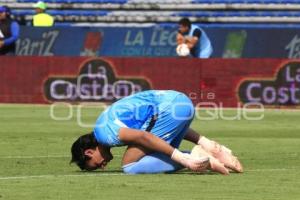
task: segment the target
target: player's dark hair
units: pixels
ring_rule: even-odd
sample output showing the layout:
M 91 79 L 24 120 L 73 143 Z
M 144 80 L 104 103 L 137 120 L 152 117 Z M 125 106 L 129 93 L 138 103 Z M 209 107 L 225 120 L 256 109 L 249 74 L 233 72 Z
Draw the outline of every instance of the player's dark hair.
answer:
M 86 166 L 86 161 L 90 160 L 91 158 L 83 153 L 88 149 L 94 149 L 98 146 L 98 142 L 96 140 L 93 132 L 91 132 L 91 133 L 80 136 L 73 144 L 71 148 L 72 158 L 70 162 L 71 163 L 76 163 L 82 171 L 83 170 L 88 170 L 88 168 Z
M 187 18 L 183 18 L 179 20 L 178 24 L 180 25 L 187 26 L 190 30 L 191 26 L 191 21 Z

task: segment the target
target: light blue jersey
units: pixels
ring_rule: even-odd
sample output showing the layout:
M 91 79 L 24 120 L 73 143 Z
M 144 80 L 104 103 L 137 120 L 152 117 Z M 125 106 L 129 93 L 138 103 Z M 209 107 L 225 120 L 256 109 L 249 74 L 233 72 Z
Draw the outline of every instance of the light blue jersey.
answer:
M 179 92 L 169 90 L 165 91 L 159 90 L 149 90 L 126 97 L 114 103 L 100 115 L 96 122 L 94 133 L 96 140 L 101 144 L 108 146 L 120 146 L 124 145 L 118 138 L 120 128 L 123 127 L 141 130 L 146 130 L 150 123 L 153 116 L 157 116 L 157 121 L 150 132 L 170 143 L 178 136 L 190 122 L 194 114 L 193 105 L 189 99 L 183 94 Z M 175 115 L 179 115 L 179 119 L 173 119 Z M 178 102 L 180 104 L 176 107 L 172 106 Z
M 211 55 L 213 51 L 213 49 L 210 41 L 207 35 L 203 29 L 198 26 L 194 25 L 191 25 L 191 27 L 189 33 L 187 34 L 189 37 L 193 37 L 193 34 L 194 30 L 198 29 L 201 31 L 201 35 L 199 39 L 197 44 L 196 44 L 192 50 L 191 55 L 192 53 L 194 57 L 203 58 L 209 58 Z

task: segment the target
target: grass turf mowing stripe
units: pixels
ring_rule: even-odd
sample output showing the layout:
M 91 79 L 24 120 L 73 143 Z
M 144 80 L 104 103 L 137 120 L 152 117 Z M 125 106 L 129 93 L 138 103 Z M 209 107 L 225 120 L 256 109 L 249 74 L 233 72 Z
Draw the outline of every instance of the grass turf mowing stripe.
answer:
M 71 174 L 55 175 L 47 174 L 49 175 L 44 175 L 20 176 L 16 176 L 0 177 L 0 180 L 5 180 L 20 179 L 24 179 L 43 178 L 56 178 L 75 177 L 88 177 L 107 176 L 122 176 L 127 175 L 131 176 L 131 175 L 123 173 L 100 173 L 98 174 L 94 173 L 92 174 Z M 245 170 L 245 173 L 250 172 L 268 172 L 283 171 L 300 170 L 297 168 L 278 168 L 276 169 L 253 169 Z M 196 175 L 197 173 L 192 172 L 188 172 Z M 205 175 L 200 173 L 199 173 L 199 175 Z M 181 172 L 176 173 L 177 174 Z
M 0 180 L 4 180 L 19 179 L 24 179 L 41 178 L 52 178 L 69 177 L 81 177 L 102 176 L 122 176 L 127 174 L 121 173 L 102 173 L 100 174 L 86 174 L 76 175 L 72 174 L 60 175 L 42 175 L 24 176 L 18 176 L 4 177 L 0 177 Z

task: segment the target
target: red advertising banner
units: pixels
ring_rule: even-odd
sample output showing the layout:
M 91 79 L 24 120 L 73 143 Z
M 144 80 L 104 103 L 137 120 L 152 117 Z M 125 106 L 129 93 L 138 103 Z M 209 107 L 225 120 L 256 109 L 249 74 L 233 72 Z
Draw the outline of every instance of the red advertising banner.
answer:
M 0 103 L 48 103 L 60 101 L 75 102 L 111 102 L 135 92 L 151 89 L 170 89 L 184 92 L 197 104 L 213 103 L 225 107 L 235 107 L 242 103 L 260 103 L 264 105 L 280 105 L 289 106 L 300 105 L 300 60 L 270 59 L 205 59 L 167 58 L 112 58 L 108 57 L 102 58 L 68 57 L 0 57 Z

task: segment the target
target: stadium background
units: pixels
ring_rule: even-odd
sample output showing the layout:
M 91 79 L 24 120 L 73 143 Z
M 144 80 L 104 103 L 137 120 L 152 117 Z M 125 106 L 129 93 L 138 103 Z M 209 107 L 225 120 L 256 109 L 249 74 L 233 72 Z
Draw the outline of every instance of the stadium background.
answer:
M 0 199 L 90 199 L 94 198 L 119 199 L 276 199 L 299 199 L 300 134 L 299 117 L 300 92 L 299 31 L 300 0 L 168 0 L 162 1 L 148 0 L 47 0 L 49 13 L 55 17 L 56 23 L 52 28 L 36 28 L 29 26 L 34 12 L 32 5 L 37 1 L 29 0 L 1 0 L 0 5 L 6 5 L 11 8 L 13 17 L 22 24 L 20 37 L 16 44 L 16 56 L 0 56 Z M 133 92 L 146 89 L 175 89 L 190 95 L 194 103 L 200 105 L 203 118 L 212 116 L 211 109 L 217 108 L 215 120 L 197 120 L 191 125 L 198 131 L 227 145 L 235 151 L 245 166 L 245 173 L 241 175 L 232 174 L 230 177 L 197 175 L 186 171 L 174 175 L 132 176 L 123 176 L 120 167 L 122 148 L 114 149 L 116 156 L 106 172 L 80 173 L 75 166 L 69 166 L 69 147 L 73 140 L 81 134 L 90 131 L 96 118 L 102 110 L 95 104 L 84 104 L 84 108 L 80 107 L 81 103 L 92 102 L 110 103 Z M 211 59 L 178 58 L 175 54 L 177 23 L 181 17 L 188 17 L 206 31 L 211 40 L 214 51 Z M 261 103 L 265 107 L 264 118 L 258 121 L 251 121 L 240 117 L 239 109 L 246 103 Z M 93 91 L 94 80 L 101 89 L 95 98 L 87 98 Z M 96 75 L 95 79 L 85 76 L 78 82 L 79 75 Z M 182 149 L 190 149 L 192 145 L 184 143 Z M 83 92 L 79 89 L 84 84 L 89 88 Z M 78 122 L 90 125 L 81 127 Z M 71 103 L 72 107 L 63 103 Z

